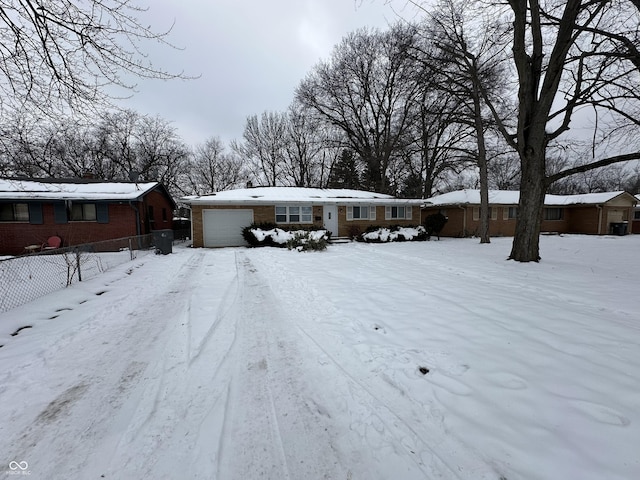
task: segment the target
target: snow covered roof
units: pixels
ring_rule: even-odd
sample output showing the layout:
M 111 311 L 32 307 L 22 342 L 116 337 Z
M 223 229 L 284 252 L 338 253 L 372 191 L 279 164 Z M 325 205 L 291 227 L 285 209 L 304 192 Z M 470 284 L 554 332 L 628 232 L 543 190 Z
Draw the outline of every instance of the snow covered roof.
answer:
M 14 179 L 0 179 L 0 200 L 95 200 L 135 200 L 159 186 L 158 182 L 137 183 L 121 182 L 103 182 L 61 181 L 45 181 Z
M 554 206 L 603 204 L 621 195 L 625 195 L 625 191 L 619 191 L 615 192 L 611 192 L 569 195 L 555 195 L 547 194 L 545 197 L 545 205 Z M 465 189 L 444 194 L 429 198 L 427 201 L 436 206 L 474 204 L 480 204 L 480 191 L 473 189 Z M 519 201 L 519 191 L 489 190 L 489 203 L 499 205 L 517 205 Z
M 189 204 L 235 204 L 264 204 L 287 203 L 341 204 L 356 203 L 382 203 L 423 204 L 425 200 L 413 199 L 398 199 L 394 196 L 372 192 L 346 189 L 330 189 L 295 187 L 256 187 L 224 191 L 202 196 L 193 196 L 183 197 L 181 200 Z

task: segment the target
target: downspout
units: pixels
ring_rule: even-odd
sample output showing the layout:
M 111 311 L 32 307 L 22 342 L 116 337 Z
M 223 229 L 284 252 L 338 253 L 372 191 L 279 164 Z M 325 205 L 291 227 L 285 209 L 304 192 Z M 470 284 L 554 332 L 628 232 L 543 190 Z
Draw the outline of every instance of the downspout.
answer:
M 129 204 L 133 209 L 135 211 L 136 221 L 136 232 L 137 236 L 141 236 L 140 219 L 140 215 L 138 207 L 135 204 L 132 200 L 129 200 Z
M 598 224 L 597 235 L 601 235 L 602 233 L 602 223 L 603 209 L 602 205 L 596 205 L 596 207 L 598 210 Z
M 467 235 L 467 210 L 466 206 L 458 205 L 458 208 L 463 210 L 463 227 L 462 236 L 464 239 Z

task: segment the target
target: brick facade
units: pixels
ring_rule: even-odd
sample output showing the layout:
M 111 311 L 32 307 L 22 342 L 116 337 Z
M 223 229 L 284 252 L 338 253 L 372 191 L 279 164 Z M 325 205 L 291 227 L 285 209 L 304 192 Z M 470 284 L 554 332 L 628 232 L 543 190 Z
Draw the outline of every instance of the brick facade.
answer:
M 67 246 L 125 237 L 148 233 L 153 229 L 172 229 L 173 203 L 168 197 L 157 191 L 150 191 L 141 201 L 129 202 L 106 202 L 108 219 L 108 223 L 101 223 L 96 220 L 88 221 L 73 221 L 69 220 L 65 223 L 56 222 L 54 207 L 55 202 L 44 200 L 40 202 L 42 211 L 42 223 L 0 221 L 0 254 L 7 255 L 18 255 L 25 252 L 25 247 L 29 245 L 42 245 L 51 236 L 61 237 L 63 246 Z M 153 211 L 153 223 L 149 216 L 149 206 Z M 140 216 L 140 225 L 136 220 L 136 209 Z M 104 202 L 77 202 L 81 203 L 106 203 Z M 23 200 L 15 203 L 25 203 Z
M 543 220 L 541 224 L 541 232 L 549 233 L 586 234 L 610 234 L 610 223 L 614 221 L 628 221 L 633 216 L 633 206 L 618 204 L 601 206 L 593 205 L 571 205 L 560 207 L 550 206 L 546 208 L 562 208 L 562 218 L 558 220 Z M 447 237 L 466 237 L 479 235 L 480 227 L 477 211 L 474 220 L 474 208 L 479 209 L 477 205 L 467 205 L 463 206 L 429 207 L 422 209 L 421 216 L 423 220 L 429 215 L 440 212 L 448 217 L 448 221 L 440 235 Z M 509 219 L 506 213 L 511 206 L 504 206 L 492 206 L 491 208 L 496 210 L 489 223 L 490 236 L 514 236 L 516 219 Z
M 239 209 L 253 209 L 254 223 L 276 223 L 275 205 L 213 205 L 193 204 L 192 209 L 192 231 L 193 247 L 204 247 L 203 216 L 203 210 L 216 209 L 224 209 L 228 210 Z M 338 207 L 338 232 L 336 236 L 351 236 L 365 231 L 368 226 L 415 225 L 420 222 L 418 207 L 405 207 L 412 208 L 413 215 L 411 220 L 396 219 L 390 220 L 385 220 L 385 206 L 376 206 L 376 220 L 347 220 L 347 207 L 342 205 Z M 278 224 L 282 229 L 308 228 L 313 227 L 319 229 L 323 228 L 323 205 L 314 205 L 312 214 L 313 222 L 309 224 L 292 224 L 286 223 Z M 361 204 L 366 206 L 366 200 Z

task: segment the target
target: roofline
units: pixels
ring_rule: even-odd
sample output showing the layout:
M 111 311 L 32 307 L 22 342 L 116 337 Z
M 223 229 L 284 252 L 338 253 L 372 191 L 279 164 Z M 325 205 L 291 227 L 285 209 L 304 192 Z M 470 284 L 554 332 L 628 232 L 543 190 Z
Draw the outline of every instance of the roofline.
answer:
M 602 193 L 617 193 L 617 195 L 610 197 L 608 200 L 599 202 L 586 202 L 562 203 L 544 202 L 543 206 L 565 207 L 576 206 L 594 206 L 603 205 L 622 196 L 629 196 L 633 198 L 640 204 L 640 200 L 633 195 L 625 191 L 619 192 L 599 192 Z M 434 204 L 428 201 L 424 201 L 425 205 L 423 208 L 442 207 L 480 206 L 481 202 L 455 202 Z M 502 206 L 518 206 L 518 202 L 513 203 L 497 202 L 491 202 L 490 200 L 489 205 Z M 580 194 L 564 195 L 546 194 L 552 196 L 575 197 L 591 194 Z
M 406 199 L 390 198 L 386 199 L 376 198 L 319 198 L 297 199 L 244 199 L 240 200 L 224 199 L 223 200 L 211 199 L 182 197 L 179 201 L 191 205 L 240 205 L 253 206 L 276 205 L 303 204 L 312 205 L 316 206 L 329 204 L 338 205 L 353 205 L 364 204 L 368 205 L 372 204 L 381 205 L 395 204 L 412 205 L 423 205 L 427 202 L 421 199 Z

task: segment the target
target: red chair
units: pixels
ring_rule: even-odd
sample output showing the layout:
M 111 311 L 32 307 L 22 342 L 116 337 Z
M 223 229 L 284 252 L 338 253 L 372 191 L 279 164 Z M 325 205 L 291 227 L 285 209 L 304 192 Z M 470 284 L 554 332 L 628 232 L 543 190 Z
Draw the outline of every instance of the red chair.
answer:
M 58 236 L 52 236 L 47 239 L 47 240 L 42 246 L 42 250 L 44 250 L 57 249 L 61 247 L 62 241 L 60 237 Z

